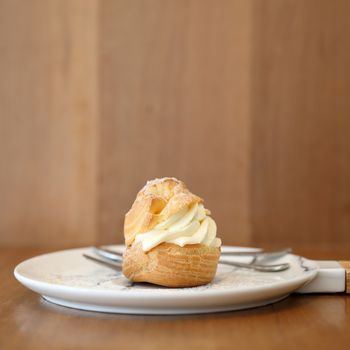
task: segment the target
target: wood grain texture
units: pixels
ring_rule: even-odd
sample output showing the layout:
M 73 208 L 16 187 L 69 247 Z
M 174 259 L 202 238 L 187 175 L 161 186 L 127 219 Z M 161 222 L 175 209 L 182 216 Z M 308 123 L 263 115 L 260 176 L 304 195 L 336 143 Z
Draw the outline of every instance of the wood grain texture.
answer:
M 102 243 L 114 242 L 117 238 L 121 241 L 124 213 L 129 209 L 138 191 L 148 180 L 156 177 L 173 176 L 183 180 L 193 192 L 203 197 L 219 224 L 219 234 L 226 243 L 245 243 L 250 237 L 249 199 L 250 149 L 249 107 L 251 2 L 221 1 L 219 6 L 214 6 L 212 1 L 157 1 L 103 1 L 100 8 L 100 91 L 101 141 L 99 157 L 100 173 L 99 229 Z
M 145 182 L 154 177 L 175 176 L 185 181 L 191 190 L 204 198 L 218 224 L 220 234 L 225 244 L 245 244 L 272 241 L 278 244 L 346 242 L 350 231 L 350 81 L 350 2 L 343 0 L 264 0 L 222 0 L 217 7 L 212 0 L 134 0 L 30 0 L 0 0 L 0 160 L 0 244 L 52 245 L 59 241 L 64 246 L 122 242 L 123 216 Z
M 350 24 L 349 20 L 350 6 L 349 1 L 271 1 L 256 2 L 254 8 L 252 102 L 252 137 L 253 143 L 252 180 L 253 239 L 262 241 L 271 240 L 282 243 L 313 242 L 349 241 L 350 223 L 350 95 Z
M 16 264 L 24 259 L 47 251 L 36 249 L 25 249 L 0 249 L 0 277 L 2 284 L 0 291 L 0 348 L 5 350 L 30 349 L 40 350 L 45 349 L 114 349 L 170 349 L 233 349 L 260 349 L 264 350 L 327 349 L 348 350 L 350 327 L 350 309 L 349 296 L 344 294 L 322 295 L 293 295 L 279 303 L 273 305 L 250 310 L 212 314 L 183 316 L 143 316 L 108 314 L 87 312 L 56 306 L 40 299 L 38 295 L 20 285 L 13 277 L 12 270 Z M 314 247 L 308 251 L 310 257 L 322 259 L 333 258 L 349 252 L 349 248 L 331 246 L 325 251 L 320 252 Z M 299 253 L 305 252 L 297 249 Z
M 0 244 L 47 245 L 58 243 L 63 245 L 86 244 L 94 241 L 96 230 L 96 195 L 97 105 L 96 5 L 95 1 L 0 1 L 0 64 L 1 80 L 0 84 L 1 146 L 0 153 L 1 161 L 0 184 L 1 191 L 0 210 Z

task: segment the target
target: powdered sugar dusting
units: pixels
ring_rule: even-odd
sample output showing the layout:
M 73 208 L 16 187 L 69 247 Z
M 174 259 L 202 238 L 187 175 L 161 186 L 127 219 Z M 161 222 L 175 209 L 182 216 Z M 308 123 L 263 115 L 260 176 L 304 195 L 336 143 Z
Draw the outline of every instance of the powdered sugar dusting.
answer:
M 43 277 L 47 282 L 66 286 L 92 289 L 105 290 L 128 291 L 128 293 L 138 292 L 142 291 L 143 293 L 180 294 L 191 292 L 199 293 L 209 290 L 217 291 L 224 290 L 238 290 L 242 288 L 253 287 L 268 285 L 287 280 L 305 271 L 297 257 L 291 255 L 282 259 L 292 264 L 292 268 L 286 271 L 278 273 L 270 273 L 258 272 L 253 270 L 237 268 L 219 264 L 217 272 L 213 281 L 207 285 L 189 288 L 169 288 L 143 283 L 132 283 L 123 276 L 122 273 L 102 267 L 95 267 L 94 263 L 86 261 L 84 265 L 79 269 L 67 269 L 61 272 L 52 272 Z
M 179 185 L 181 182 L 181 181 L 174 177 L 165 177 L 161 178 L 156 178 L 152 180 L 147 181 L 145 185 L 141 190 L 141 192 L 145 190 L 148 186 L 158 185 L 166 181 L 172 180 L 173 181 L 177 182 Z
M 101 289 L 132 292 L 134 291 L 146 293 L 163 293 L 175 294 L 173 293 L 201 292 L 207 290 L 215 290 L 236 289 L 269 284 L 283 280 L 283 278 L 277 275 L 260 273 L 252 271 L 223 266 L 219 268 L 216 276 L 212 283 L 203 286 L 188 288 L 169 288 L 143 283 L 137 283 L 133 284 L 120 273 L 111 271 L 107 268 L 103 268 L 92 270 L 86 273 L 72 274 L 68 271 L 65 273 L 52 273 L 46 277 L 47 282 L 67 286 L 101 290 Z

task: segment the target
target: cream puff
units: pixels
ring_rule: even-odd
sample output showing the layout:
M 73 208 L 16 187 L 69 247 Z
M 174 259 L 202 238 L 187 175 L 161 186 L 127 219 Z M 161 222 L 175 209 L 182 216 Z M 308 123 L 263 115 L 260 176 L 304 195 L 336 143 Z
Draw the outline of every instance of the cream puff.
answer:
M 123 259 L 123 273 L 130 280 L 134 282 L 146 282 L 169 287 L 192 287 L 206 284 L 212 281 L 215 275 L 220 255 L 221 240 L 216 237 L 217 228 L 215 222 L 210 216 L 210 211 L 205 208 L 202 199 L 189 191 L 183 182 L 173 178 L 163 178 L 149 181 L 138 194 L 131 208 L 125 217 L 124 232 L 126 248 Z

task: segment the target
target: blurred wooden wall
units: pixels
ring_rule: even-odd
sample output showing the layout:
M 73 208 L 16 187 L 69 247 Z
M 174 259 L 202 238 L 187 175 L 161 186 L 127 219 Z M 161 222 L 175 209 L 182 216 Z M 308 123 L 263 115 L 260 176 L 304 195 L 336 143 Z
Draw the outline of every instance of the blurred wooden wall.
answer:
M 184 180 L 193 191 L 204 197 L 218 224 L 220 235 L 226 244 L 244 244 L 272 241 L 283 244 L 319 242 L 325 243 L 350 241 L 350 24 L 350 3 L 346 1 L 259 0 L 201 0 L 100 1 L 94 0 L 0 0 L 0 244 L 76 246 L 87 244 L 121 242 L 123 218 L 139 189 L 150 178 L 174 175 Z

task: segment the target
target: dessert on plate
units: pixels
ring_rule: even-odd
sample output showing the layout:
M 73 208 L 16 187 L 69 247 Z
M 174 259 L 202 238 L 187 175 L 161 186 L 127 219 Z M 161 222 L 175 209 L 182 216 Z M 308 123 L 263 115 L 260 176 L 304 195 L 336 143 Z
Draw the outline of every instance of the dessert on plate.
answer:
M 123 273 L 130 280 L 134 282 L 146 282 L 169 287 L 189 287 L 202 285 L 211 282 L 215 275 L 220 255 L 221 240 L 216 237 L 217 228 L 215 222 L 210 216 L 210 211 L 205 208 L 202 199 L 189 191 L 183 182 L 169 177 L 150 181 L 139 191 L 131 208 L 125 217 L 124 232 L 126 248 L 123 259 Z

